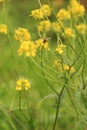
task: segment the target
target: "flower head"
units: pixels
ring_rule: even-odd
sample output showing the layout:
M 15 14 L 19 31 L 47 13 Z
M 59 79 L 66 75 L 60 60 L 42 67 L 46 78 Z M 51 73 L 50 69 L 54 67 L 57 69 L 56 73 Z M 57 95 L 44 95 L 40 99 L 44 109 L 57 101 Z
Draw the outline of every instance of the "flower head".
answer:
M 68 37 L 74 37 L 75 36 L 73 32 L 72 28 L 68 27 L 64 29 L 64 33 L 63 36 L 64 34 Z
M 62 44 L 58 45 L 58 46 L 55 51 L 56 52 L 59 54 L 63 54 L 64 53 L 64 49 L 66 46 Z
M 72 66 L 67 65 L 69 64 L 65 64 L 64 63 L 63 68 L 65 71 L 69 71 L 71 73 L 75 72 L 75 68 Z
M 42 31 L 49 31 L 51 26 L 51 24 L 48 20 L 44 20 L 40 22 L 38 26 L 39 27 L 37 27 L 39 32 Z
M 35 9 L 37 10 L 32 10 L 31 15 L 32 16 L 36 19 L 43 19 L 44 17 L 43 12 L 39 9 Z
M 44 39 L 39 39 L 35 41 L 36 44 L 39 49 L 40 47 L 40 50 L 46 49 L 50 49 L 49 48 L 48 40 Z
M 0 33 L 8 34 L 7 33 L 7 25 L 5 24 L 0 24 Z
M 76 1 L 78 0 L 71 0 L 70 2 L 70 6 L 68 7 L 69 11 L 74 18 L 77 18 L 84 15 L 85 13 L 85 9 L 83 5 L 82 5 L 78 2 Z
M 65 70 L 69 70 L 69 65 L 65 64 L 64 63 L 63 69 Z
M 80 23 L 80 24 L 76 26 L 76 28 L 79 33 L 84 35 L 85 34 L 86 34 L 87 29 L 87 25 L 83 23 Z
M 44 16 L 50 16 L 51 14 L 51 7 L 50 9 L 49 5 L 46 4 L 40 7 L 42 8 L 40 9 L 42 12 Z
M 36 48 L 37 48 L 33 41 L 23 41 L 20 46 L 19 51 L 18 49 L 18 54 L 21 55 L 24 53 L 26 57 L 34 56 L 33 57 L 36 55 Z
M 61 30 L 62 23 L 54 22 L 53 21 L 52 26 L 53 30 L 56 32 L 60 32 Z
M 44 17 L 52 15 L 51 14 L 51 10 L 49 6 L 50 5 L 44 4 L 46 5 L 40 6 L 42 7 L 38 9 L 32 10 L 31 15 L 32 16 L 36 19 L 44 19 Z
M 30 81 L 29 83 L 28 79 L 19 79 L 18 81 L 17 79 L 16 85 L 16 89 L 17 91 L 21 91 L 23 89 L 28 90 L 30 87 Z
M 29 32 L 28 33 L 28 29 L 24 28 L 20 28 L 20 26 L 16 31 L 15 29 L 15 34 L 14 35 L 15 39 L 21 42 L 24 41 L 31 40 L 31 36 Z
M 63 9 L 60 9 L 57 14 L 57 15 L 58 20 L 62 21 L 60 20 L 65 20 L 70 19 L 70 14 L 67 10 Z

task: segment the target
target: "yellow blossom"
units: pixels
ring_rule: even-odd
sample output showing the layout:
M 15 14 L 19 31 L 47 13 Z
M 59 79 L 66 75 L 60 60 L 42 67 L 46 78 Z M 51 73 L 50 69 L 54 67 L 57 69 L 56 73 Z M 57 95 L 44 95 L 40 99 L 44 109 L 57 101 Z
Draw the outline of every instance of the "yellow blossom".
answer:
M 84 6 L 80 4 L 80 3 L 75 0 L 71 0 L 70 2 L 70 6 L 68 7 L 69 11 L 74 18 L 78 18 L 79 16 L 83 16 L 85 14 L 85 10 Z
M 52 26 L 54 31 L 56 32 L 60 32 L 61 30 L 62 23 L 54 22 L 53 21 Z
M 28 29 L 24 28 L 20 28 L 20 26 L 16 31 L 15 29 L 15 34 L 14 35 L 15 39 L 21 42 L 24 41 L 31 40 L 31 36 L 29 32 L 28 33 Z
M 58 72 L 62 72 L 62 66 L 59 60 L 58 59 L 54 60 L 53 68 L 54 66 Z
M 73 67 L 74 66 L 70 67 L 70 73 L 71 73 L 75 72 L 75 68 Z
M 36 19 L 42 19 L 46 16 L 50 16 L 51 14 L 51 10 L 49 6 L 50 5 L 44 4 L 46 5 L 41 6 L 41 8 L 34 10 L 31 11 L 31 16 L 32 16 Z
M 70 13 L 68 11 L 64 9 L 60 9 L 57 14 L 58 21 L 59 20 L 65 20 L 70 19 Z
M 44 14 L 43 14 L 42 10 L 38 9 L 34 10 L 32 10 L 31 15 L 32 16 L 36 19 L 43 19 L 44 18 Z
M 50 16 L 51 14 L 51 7 L 50 9 L 49 5 L 46 4 L 40 7 L 42 8 L 40 9 L 42 12 L 44 16 Z
M 7 25 L 5 24 L 0 24 L 0 33 L 8 34 L 7 33 Z
M 83 23 L 80 23 L 80 24 L 76 26 L 76 28 L 79 33 L 84 35 L 85 34 L 86 34 L 87 29 L 87 25 Z
M 72 73 L 76 70 L 75 69 L 72 65 L 72 67 L 67 64 L 64 64 L 63 67 L 64 70 L 69 70 L 70 73 Z
M 69 70 L 69 65 L 65 64 L 63 67 L 64 70 Z
M 64 53 L 64 49 L 66 46 L 62 44 L 58 45 L 58 46 L 55 51 L 56 52 L 60 54 L 63 54 Z
M 39 46 L 40 50 L 45 49 L 49 49 L 49 47 L 48 40 L 44 39 L 39 39 L 35 41 L 35 42 L 38 48 Z
M 17 91 L 21 91 L 23 89 L 28 90 L 30 87 L 30 81 L 29 83 L 28 79 L 19 79 L 18 81 L 17 79 L 16 85 L 16 89 Z
M 66 27 L 68 28 L 65 28 L 63 36 L 64 34 L 69 37 L 74 37 L 75 36 L 73 32 L 72 28 Z
M 44 20 L 40 22 L 37 28 L 38 28 L 38 31 L 49 31 L 51 26 L 51 24 L 48 20 Z
M 28 57 L 33 56 L 33 58 L 36 54 L 36 50 L 37 46 L 35 45 L 33 41 L 23 41 L 20 46 L 19 51 L 18 49 L 18 54 L 21 55 L 24 53 L 26 57 Z

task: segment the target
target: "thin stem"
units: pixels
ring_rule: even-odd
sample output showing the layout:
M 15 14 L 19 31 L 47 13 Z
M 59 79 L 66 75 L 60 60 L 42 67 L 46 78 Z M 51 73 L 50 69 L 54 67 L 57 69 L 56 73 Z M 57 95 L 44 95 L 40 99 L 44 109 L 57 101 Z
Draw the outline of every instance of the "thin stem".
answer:
M 60 94 L 58 96 L 57 106 L 55 118 L 53 126 L 53 129 L 51 130 L 55 130 L 57 121 L 58 119 L 59 111 L 61 99 L 63 93 L 67 83 L 67 80 L 66 80 L 64 85 L 61 90 Z
M 19 91 L 19 109 L 21 109 L 21 91 Z
M 71 100 L 72 105 L 75 110 L 78 116 L 78 111 L 75 105 L 70 92 L 68 87 L 67 86 L 67 91 L 69 96 L 70 102 Z
M 54 90 L 54 94 L 55 92 L 58 96 L 59 94 L 58 93 L 48 81 L 45 77 L 45 74 L 42 70 L 42 73 L 46 82 L 48 85 L 52 90 L 53 92 Z M 43 57 L 43 51 L 41 50 L 41 68 L 43 68 L 43 60 L 42 59 L 43 59 L 42 55 Z
M 42 1 L 38 0 L 38 2 L 41 8 L 42 4 L 41 6 L 41 2 Z
M 19 109 L 21 113 L 25 118 L 25 119 L 29 120 L 28 119 L 24 113 L 23 112 L 21 106 L 21 90 L 19 93 Z
M 12 40 L 10 34 L 8 29 L 7 36 L 10 43 L 10 49 L 12 62 L 15 72 L 16 76 L 17 79 L 19 76 L 17 70 L 14 63 L 15 59 L 14 61 L 15 57 L 14 59 L 13 49 L 14 50 L 12 47 Z M 7 21 L 7 17 L 6 19 L 7 12 L 6 7 L 6 1 L 4 1 L 3 4 L 3 20 L 6 25 Z

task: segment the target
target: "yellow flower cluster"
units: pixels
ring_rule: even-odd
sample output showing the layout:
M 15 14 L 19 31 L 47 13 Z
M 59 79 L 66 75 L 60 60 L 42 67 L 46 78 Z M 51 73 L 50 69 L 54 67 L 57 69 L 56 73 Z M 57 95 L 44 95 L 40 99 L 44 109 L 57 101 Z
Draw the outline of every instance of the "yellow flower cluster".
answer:
M 0 24 L 0 33 L 8 34 L 7 33 L 7 25 L 5 24 Z
M 19 79 L 18 81 L 17 79 L 16 85 L 16 89 L 17 91 L 21 91 L 23 89 L 28 90 L 30 87 L 30 81 L 29 83 L 28 79 Z
M 55 51 L 56 52 L 59 54 L 63 54 L 64 53 L 64 49 L 66 46 L 62 44 L 58 45 L 58 46 Z
M 50 16 L 51 14 L 51 7 L 50 9 L 49 5 L 45 5 L 41 6 L 39 9 L 33 10 L 32 9 L 31 16 L 32 16 L 36 19 L 43 19 L 47 16 Z
M 71 73 L 75 72 L 75 68 L 72 66 L 71 68 L 68 64 L 64 64 L 62 65 L 59 60 L 55 60 L 53 66 L 54 67 L 56 67 L 59 72 L 68 71 Z
M 23 41 L 20 46 L 19 51 L 18 49 L 18 54 L 21 55 L 24 53 L 26 57 L 34 56 L 33 57 L 36 55 L 36 48 L 37 48 L 33 41 Z
M 62 23 L 54 22 L 53 21 L 52 26 L 53 30 L 56 32 L 60 32 L 61 31 Z
M 80 23 L 80 24 L 76 26 L 77 31 L 81 34 L 83 35 L 86 34 L 87 30 L 87 25 L 83 23 Z
M 68 64 L 64 64 L 63 67 L 64 70 L 67 71 L 69 70 L 71 74 L 72 73 L 76 70 L 75 69 L 73 66 L 71 68 Z
M 50 9 L 49 5 L 46 5 L 46 4 L 42 6 L 41 9 L 41 10 L 43 14 L 43 16 L 50 16 L 51 14 L 51 7 Z
M 46 31 L 46 32 L 50 30 L 51 24 L 48 20 L 44 20 L 40 22 L 37 28 L 38 28 L 38 31 Z
M 20 43 L 20 48 L 18 50 L 18 54 L 20 55 L 25 54 L 26 57 L 34 56 L 33 57 L 36 55 L 36 48 L 37 48 L 33 41 L 31 41 L 31 36 L 29 32 L 28 33 L 28 29 L 24 28 L 17 28 L 19 29 L 15 30 L 15 32 L 14 36 L 16 40 L 20 41 L 21 45 Z
M 69 11 L 68 11 L 64 9 L 60 9 L 57 14 L 58 21 L 59 19 L 60 21 L 70 19 L 70 15 Z
M 21 42 L 24 41 L 31 40 L 31 36 L 29 32 L 28 33 L 28 29 L 24 28 L 20 28 L 20 26 L 16 31 L 15 29 L 15 34 L 14 35 L 15 39 Z
M 68 8 L 71 14 L 74 18 L 78 18 L 79 16 L 83 16 L 85 12 L 85 10 L 84 6 L 80 4 L 77 0 L 71 0 L 70 2 L 70 6 Z
M 42 11 L 39 9 L 35 9 L 37 10 L 32 10 L 31 15 L 32 16 L 36 19 L 43 19 L 44 17 Z
M 49 48 L 48 40 L 44 39 L 39 39 L 35 41 L 36 44 L 39 49 L 40 47 L 40 50 L 46 49 L 50 49 Z
M 75 36 L 73 32 L 72 28 L 68 27 L 64 29 L 64 33 L 63 36 L 64 34 L 69 37 L 74 37 Z

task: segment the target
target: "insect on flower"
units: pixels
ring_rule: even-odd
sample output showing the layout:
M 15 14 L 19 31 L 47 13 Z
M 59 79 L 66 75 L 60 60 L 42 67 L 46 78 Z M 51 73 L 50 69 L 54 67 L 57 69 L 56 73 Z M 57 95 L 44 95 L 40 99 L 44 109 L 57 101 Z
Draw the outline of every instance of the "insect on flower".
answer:
M 43 43 L 44 43 L 48 42 L 51 38 L 50 37 L 48 38 L 43 37 Z

